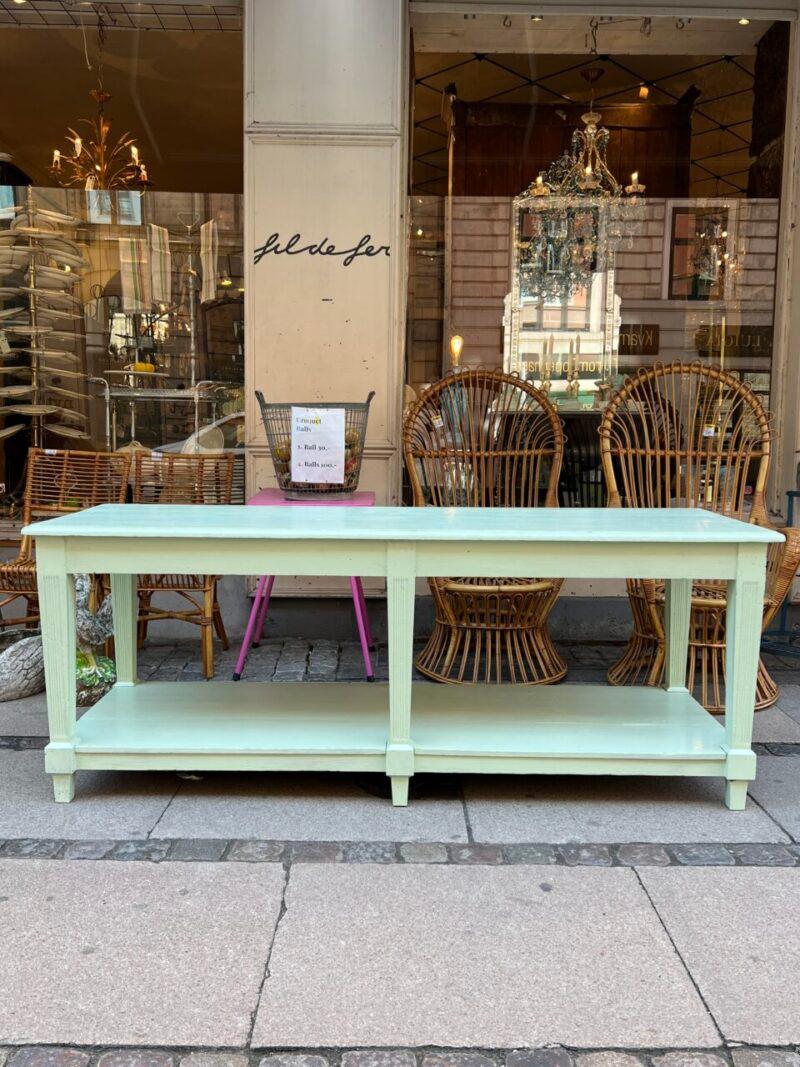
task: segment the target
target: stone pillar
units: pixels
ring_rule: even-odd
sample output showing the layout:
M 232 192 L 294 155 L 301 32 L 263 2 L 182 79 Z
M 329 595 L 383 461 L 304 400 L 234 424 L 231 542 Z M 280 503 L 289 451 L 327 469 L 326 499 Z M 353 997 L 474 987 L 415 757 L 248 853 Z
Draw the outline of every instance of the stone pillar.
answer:
M 399 434 L 402 397 L 405 296 L 408 61 L 407 0 L 247 0 L 245 28 L 245 255 L 247 463 L 249 492 L 274 483 L 266 440 L 253 393 L 258 388 L 272 401 L 362 401 L 375 389 L 360 487 L 377 491 L 379 503 L 396 503 L 400 486 Z

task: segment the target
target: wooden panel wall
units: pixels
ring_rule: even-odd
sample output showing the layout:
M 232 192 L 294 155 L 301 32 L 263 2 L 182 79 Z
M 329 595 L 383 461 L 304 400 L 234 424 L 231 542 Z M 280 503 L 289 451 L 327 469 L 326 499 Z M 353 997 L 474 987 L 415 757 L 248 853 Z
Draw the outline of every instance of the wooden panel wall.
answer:
M 457 101 L 455 107 L 454 194 L 458 196 L 515 196 L 569 147 L 573 130 L 581 125 L 581 116 L 589 107 L 585 105 L 517 104 L 472 103 Z M 598 108 L 610 133 L 607 161 L 612 173 L 621 181 L 627 182 L 632 171 L 637 170 L 649 197 L 683 197 L 689 194 L 691 110 L 696 94 L 691 89 L 682 100 L 674 105 L 641 104 L 609 105 Z

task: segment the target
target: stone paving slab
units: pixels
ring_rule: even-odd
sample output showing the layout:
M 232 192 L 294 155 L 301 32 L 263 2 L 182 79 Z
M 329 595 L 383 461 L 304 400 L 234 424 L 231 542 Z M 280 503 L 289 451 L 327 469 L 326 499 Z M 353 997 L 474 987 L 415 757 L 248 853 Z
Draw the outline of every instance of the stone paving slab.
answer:
M 12 701 L 0 702 L 0 736 L 49 736 L 46 706 L 46 694 L 42 693 L 26 698 Z
M 800 723 L 800 685 L 791 683 L 789 684 L 781 684 L 779 697 L 777 705 L 781 710 L 796 721 Z M 800 671 L 800 660 L 795 661 L 796 669 Z M 797 673 L 793 676 L 797 679 Z
M 69 804 L 55 804 L 50 776 L 44 772 L 44 752 L 0 750 L 0 838 L 26 838 L 39 837 L 77 839 L 114 838 L 142 838 L 149 834 L 166 808 L 180 782 L 172 773 L 81 771 L 77 773 L 75 799 Z
M 685 778 L 552 777 L 548 776 L 498 777 L 477 776 L 464 779 L 464 796 L 475 841 L 510 843 L 529 841 L 561 843 L 571 842 L 602 843 L 644 842 L 657 843 L 706 842 L 784 842 L 790 839 L 751 798 L 744 812 L 733 812 L 724 807 L 724 781 L 715 779 Z M 759 757 L 759 775 L 763 760 L 784 761 L 787 778 L 796 762 L 784 757 Z
M 734 1042 L 783 1045 L 800 1043 L 800 984 L 796 978 L 800 967 L 800 871 L 783 869 L 706 868 L 693 870 L 648 868 L 639 873 L 666 927 L 726 1040 Z
M 800 840 L 800 761 L 792 758 L 762 754 L 758 758 L 758 768 L 756 780 L 750 787 L 750 794 L 779 825 L 796 840 Z
M 165 1045 L 240 1046 L 246 1043 L 281 902 L 284 879 L 282 868 L 269 866 L 190 864 L 171 865 L 0 860 L 0 1044 Z
M 448 795 L 434 788 L 432 796 L 416 796 L 407 808 L 394 808 L 380 786 L 387 786 L 385 776 L 374 775 L 374 795 L 359 787 L 351 775 L 327 774 L 207 774 L 197 781 L 183 781 L 180 790 L 154 831 L 152 836 L 175 838 L 201 837 L 307 840 L 392 841 L 468 841 L 462 803 L 456 791 Z
M 800 742 L 800 715 L 795 719 L 779 705 L 754 714 L 753 741 L 758 742 Z
M 524 1047 L 555 1043 L 584 1047 L 688 1046 L 711 1047 L 721 1043 L 718 1034 L 633 871 L 621 869 L 532 867 L 354 866 L 293 866 L 285 899 L 287 909 L 278 927 L 253 1034 L 253 1047 L 366 1046 Z

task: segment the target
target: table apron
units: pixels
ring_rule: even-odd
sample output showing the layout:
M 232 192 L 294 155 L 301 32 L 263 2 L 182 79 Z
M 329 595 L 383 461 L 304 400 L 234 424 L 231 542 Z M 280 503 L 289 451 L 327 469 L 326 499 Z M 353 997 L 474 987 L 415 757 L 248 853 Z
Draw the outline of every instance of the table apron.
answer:
M 168 539 L 107 538 L 91 537 L 41 538 L 37 545 L 40 573 L 158 573 L 240 575 L 260 574 L 383 577 L 391 574 L 404 577 L 464 576 L 489 577 L 614 578 L 693 578 L 729 580 L 736 577 L 741 549 L 764 563 L 767 545 L 741 546 L 737 544 L 549 541 L 545 542 L 453 541 L 437 542 L 315 540 L 304 539 L 288 540 L 216 538 L 207 540 L 176 537 Z

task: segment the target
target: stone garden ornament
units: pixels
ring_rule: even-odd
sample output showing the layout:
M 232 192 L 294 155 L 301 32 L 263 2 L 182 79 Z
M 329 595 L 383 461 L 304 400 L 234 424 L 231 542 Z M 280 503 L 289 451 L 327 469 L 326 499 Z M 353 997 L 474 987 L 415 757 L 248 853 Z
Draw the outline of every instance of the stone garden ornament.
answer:
M 75 576 L 76 598 L 76 642 L 77 704 L 84 707 L 92 705 L 111 688 L 116 678 L 114 665 L 111 660 L 96 653 L 95 649 L 103 645 L 113 634 L 112 602 L 109 594 L 95 613 L 89 607 L 92 584 L 90 575 L 80 574 Z M 44 691 L 45 683 L 41 634 L 17 630 L 18 638 L 0 654 L 0 702 L 20 699 Z

